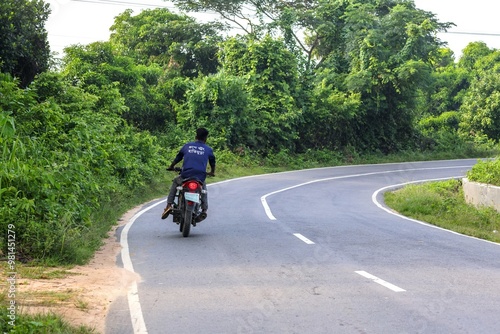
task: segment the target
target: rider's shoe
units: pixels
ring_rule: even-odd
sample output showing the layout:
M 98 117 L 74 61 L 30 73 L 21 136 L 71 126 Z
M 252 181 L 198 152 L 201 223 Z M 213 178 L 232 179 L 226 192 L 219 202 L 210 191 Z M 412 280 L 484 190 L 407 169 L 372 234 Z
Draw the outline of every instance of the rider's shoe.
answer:
M 207 213 L 208 212 L 204 211 L 202 212 L 195 218 L 195 222 L 200 222 L 206 219 L 207 217 Z
M 161 219 L 166 219 L 172 211 L 172 206 L 171 204 L 167 204 L 166 208 L 165 208 L 163 213 L 161 217 Z

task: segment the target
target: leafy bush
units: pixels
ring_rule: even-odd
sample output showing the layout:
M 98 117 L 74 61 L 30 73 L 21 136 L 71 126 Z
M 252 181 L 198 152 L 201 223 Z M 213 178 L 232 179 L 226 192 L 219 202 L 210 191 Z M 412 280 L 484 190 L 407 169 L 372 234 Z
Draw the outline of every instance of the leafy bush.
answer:
M 496 186 L 500 186 L 500 159 L 498 158 L 492 160 L 481 160 L 476 163 L 472 168 L 467 174 L 468 179 L 475 182 L 491 184 Z
M 157 178 L 157 172 L 166 164 L 162 149 L 157 143 L 155 137 L 145 132 L 138 132 L 126 124 L 120 116 L 113 113 L 97 113 L 92 109 L 98 98 L 73 87 L 59 91 L 56 96 L 41 96 L 49 92 L 40 88 L 40 96 L 35 89 L 29 90 L 30 96 L 19 89 L 9 77 L 3 76 L 0 81 L 0 94 L 11 97 L 0 102 L 0 142 L 3 158 L 0 173 L 0 232 L 6 235 L 8 225 L 16 227 L 16 252 L 20 260 L 53 260 L 57 262 L 78 263 L 86 261 L 101 244 L 101 240 L 113 222 L 96 221 L 96 213 L 108 203 L 145 186 Z M 57 76 L 41 75 L 33 86 L 35 88 L 57 83 Z M 0 244 L 2 250 L 6 252 L 6 243 L 3 239 Z M 115 100 L 109 103 L 121 103 Z
M 178 112 L 178 119 L 181 126 L 184 130 L 194 129 L 201 126 L 206 127 L 210 132 L 210 136 L 211 146 L 217 149 L 235 149 L 239 147 L 250 147 L 255 146 L 256 139 L 255 135 L 257 115 L 249 106 L 249 97 L 247 92 L 245 92 L 245 82 L 240 78 L 222 72 L 216 75 L 201 78 L 196 80 L 192 90 L 188 93 L 187 108 Z
M 450 112 L 445 112 L 437 116 L 430 116 L 422 118 L 418 123 L 419 128 L 426 134 L 433 133 L 440 131 L 446 131 L 453 132 L 458 130 L 460 121 L 460 113 L 453 111 L 448 111 Z

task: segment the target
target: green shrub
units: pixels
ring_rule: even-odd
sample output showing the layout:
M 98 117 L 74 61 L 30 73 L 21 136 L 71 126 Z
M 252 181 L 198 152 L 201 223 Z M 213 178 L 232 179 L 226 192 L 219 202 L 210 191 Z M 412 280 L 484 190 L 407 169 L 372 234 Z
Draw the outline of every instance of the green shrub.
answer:
M 103 217 L 98 215 L 108 206 L 116 207 L 112 201 L 122 201 L 138 190 L 142 190 L 159 178 L 157 173 L 166 163 L 163 152 L 155 137 L 146 132 L 139 132 L 125 123 L 121 117 L 113 113 L 97 113 L 92 109 L 97 98 L 74 87 L 59 92 L 57 97 L 39 96 L 33 91 L 28 95 L 11 83 L 13 79 L 3 76 L 0 79 L 0 95 L 10 97 L 0 103 L 0 147 L 2 151 L 2 166 L 0 173 L 0 233 L 7 236 L 7 230 L 15 227 L 17 259 L 22 261 L 39 260 L 67 263 L 82 263 L 89 259 L 100 245 L 105 234 L 116 220 L 103 221 Z M 7 250 L 5 239 L 0 240 L 1 248 L 5 255 Z M 56 80 L 50 76 L 41 76 L 41 82 Z M 37 80 L 33 87 L 46 87 Z M 49 95 L 49 90 L 39 89 Z
M 492 160 L 481 160 L 476 163 L 472 168 L 467 174 L 468 179 L 475 182 L 491 184 L 491 185 L 500 186 L 500 159 L 498 158 Z

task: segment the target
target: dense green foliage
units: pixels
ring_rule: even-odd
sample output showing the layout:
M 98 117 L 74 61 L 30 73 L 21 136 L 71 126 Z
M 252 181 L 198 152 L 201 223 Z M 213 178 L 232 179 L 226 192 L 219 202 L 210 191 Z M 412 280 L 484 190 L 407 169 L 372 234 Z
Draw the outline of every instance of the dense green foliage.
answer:
M 9 73 L 13 76 L 19 78 L 21 86 L 26 87 L 33 79 L 38 74 L 48 69 L 49 65 L 50 50 L 47 38 L 47 33 L 44 27 L 46 21 L 50 13 L 49 5 L 40 0 L 9 0 L 0 2 L 0 73 Z
M 497 158 L 493 160 L 480 160 L 467 174 L 468 180 L 481 183 L 492 184 L 490 185 L 500 186 L 500 160 L 497 156 Z
M 206 75 L 216 73 L 218 65 L 216 54 L 218 50 L 217 45 L 222 39 L 218 34 L 222 29 L 221 25 L 212 23 L 204 24 L 197 23 L 194 19 L 188 16 L 175 14 L 165 10 L 146 10 L 132 17 L 132 10 L 127 10 L 115 19 L 115 24 L 110 28 L 113 32 L 110 40 L 123 55 L 130 56 L 137 63 L 146 65 L 155 64 L 177 70 L 181 76 L 195 77 L 201 74 Z
M 294 149 L 293 145 L 297 137 L 297 127 L 301 112 L 298 99 L 298 81 L 297 60 L 281 41 L 272 39 L 268 34 L 261 41 L 249 40 L 248 42 L 235 39 L 230 39 L 225 43 L 221 53 L 221 60 L 224 73 L 240 77 L 245 80 L 244 86 L 249 98 L 247 103 L 249 109 L 248 118 L 252 123 L 254 137 L 249 139 L 253 141 L 254 145 L 250 142 L 241 144 L 257 150 L 265 150 Z
M 110 209 L 139 193 L 157 194 L 155 186 L 165 179 L 164 168 L 182 144 L 192 138 L 195 127 L 204 126 L 210 130 L 210 143 L 217 151 L 222 172 L 229 172 L 227 167 L 268 165 L 275 169 L 361 161 L 364 156 L 438 154 L 442 157 L 465 157 L 491 151 L 498 142 L 500 132 L 499 109 L 499 53 L 480 43 L 471 43 L 457 62 L 437 38 L 436 33 L 447 29 L 452 24 L 439 22 L 433 14 L 417 9 L 411 0 L 373 0 L 367 1 L 323 0 L 303 2 L 247 1 L 174 1 L 191 10 L 211 9 L 243 29 L 244 34 L 228 36 L 223 23 L 200 23 L 186 14 L 175 14 L 166 9 L 146 10 L 135 16 L 129 9 L 115 18 L 110 41 L 68 47 L 58 69 L 49 71 L 50 61 L 42 46 L 39 54 L 30 52 L 35 36 L 44 46 L 46 34 L 42 24 L 49 8 L 39 1 L 9 0 L 0 5 L 1 30 L 12 26 L 12 7 L 26 1 L 25 15 L 33 15 L 33 25 L 22 24 L 5 36 L 25 36 L 1 52 L 2 72 L 0 76 L 0 144 L 2 152 L 0 175 L 0 231 L 5 235 L 9 225 L 16 227 L 16 250 L 18 258 L 73 263 L 88 260 L 117 215 L 109 215 Z M 255 10 L 256 16 L 245 17 L 248 26 L 230 19 L 244 14 L 250 4 Z M 14 70 L 16 62 L 28 68 L 35 61 L 38 67 L 22 76 Z M 19 49 L 31 58 L 19 59 Z M 2 240 L 0 246 L 6 252 L 6 242 Z
M 137 132 L 115 114 L 123 107 L 123 101 L 115 98 L 120 94 L 112 89 L 105 92 L 115 96 L 106 101 L 66 82 L 58 74 L 47 72 L 38 77 L 27 90 L 21 90 L 10 76 L 4 74 L 0 75 L 0 95 L 5 96 L 0 102 L 0 143 L 2 147 L 2 168 L 0 172 L 0 197 L 2 204 L 0 208 L 1 234 L 6 235 L 8 225 L 15 226 L 16 236 L 16 252 L 20 259 L 41 259 L 55 257 L 67 262 L 80 261 L 89 257 L 100 244 L 99 238 L 88 238 L 97 231 L 103 233 L 108 229 L 93 225 L 104 223 L 93 221 L 93 214 L 105 203 L 113 199 L 115 195 L 132 191 L 150 182 L 165 163 L 161 154 L 161 150 L 154 137 L 145 132 Z M 100 112 L 94 108 L 99 104 Z M 82 255 L 82 251 L 90 253 Z

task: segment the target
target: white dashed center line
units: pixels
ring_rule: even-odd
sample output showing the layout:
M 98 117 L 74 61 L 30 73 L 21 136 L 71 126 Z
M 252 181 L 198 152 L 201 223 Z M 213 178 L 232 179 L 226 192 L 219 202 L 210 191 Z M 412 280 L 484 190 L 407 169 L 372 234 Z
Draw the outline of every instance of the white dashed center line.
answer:
M 358 274 L 366 278 L 370 279 L 379 284 L 395 292 L 403 292 L 407 290 L 405 290 L 392 284 L 385 281 L 379 278 L 364 271 L 354 271 Z
M 302 235 L 298 233 L 294 233 L 294 237 L 295 236 L 307 244 L 311 244 L 309 245 L 315 244 L 315 243 Z

